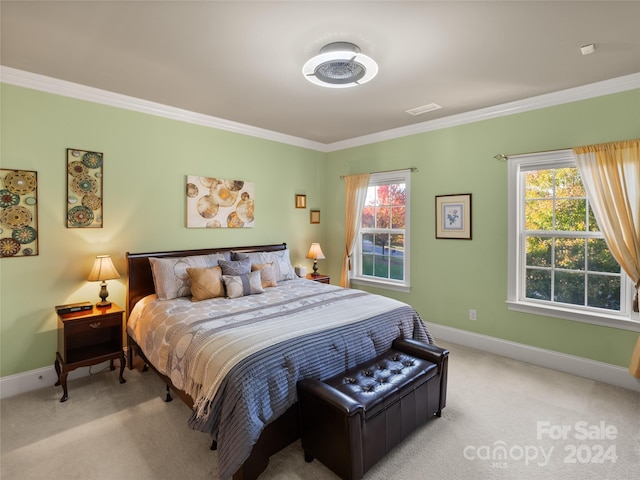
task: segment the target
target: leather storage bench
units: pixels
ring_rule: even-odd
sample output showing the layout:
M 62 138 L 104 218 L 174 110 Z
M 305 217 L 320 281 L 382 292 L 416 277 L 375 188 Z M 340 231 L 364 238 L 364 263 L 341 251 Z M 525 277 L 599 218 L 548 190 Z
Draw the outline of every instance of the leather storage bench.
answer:
M 344 480 L 361 479 L 365 472 L 413 431 L 434 416 L 439 416 L 446 403 L 446 393 L 448 358 L 448 350 L 409 339 L 396 339 L 390 350 L 369 361 L 327 380 L 304 379 L 298 382 L 298 396 L 301 418 L 301 439 L 306 461 L 310 462 L 316 458 Z

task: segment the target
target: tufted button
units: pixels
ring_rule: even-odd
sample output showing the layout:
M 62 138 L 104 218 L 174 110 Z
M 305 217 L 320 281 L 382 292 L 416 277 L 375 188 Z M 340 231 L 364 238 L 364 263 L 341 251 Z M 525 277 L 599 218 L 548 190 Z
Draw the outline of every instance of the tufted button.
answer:
M 349 383 L 351 384 L 356 383 L 356 380 L 354 378 L 350 377 L 346 377 L 345 379 L 345 383 Z
M 363 374 L 368 377 L 372 377 L 373 376 L 373 372 L 371 371 L 364 371 Z
M 414 364 L 415 363 L 411 360 L 407 360 L 403 362 L 403 365 L 408 366 L 413 366 Z

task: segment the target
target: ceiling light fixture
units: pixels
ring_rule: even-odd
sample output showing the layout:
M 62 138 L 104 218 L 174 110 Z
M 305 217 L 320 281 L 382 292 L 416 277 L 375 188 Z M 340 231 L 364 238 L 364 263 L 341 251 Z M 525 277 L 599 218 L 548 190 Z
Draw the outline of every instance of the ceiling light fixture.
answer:
M 347 42 L 336 42 L 327 45 L 320 50 L 320 54 L 307 61 L 303 67 L 303 75 L 311 82 L 317 85 L 330 88 L 346 88 L 363 84 L 374 78 L 379 70 L 375 61 L 362 53 L 357 45 Z

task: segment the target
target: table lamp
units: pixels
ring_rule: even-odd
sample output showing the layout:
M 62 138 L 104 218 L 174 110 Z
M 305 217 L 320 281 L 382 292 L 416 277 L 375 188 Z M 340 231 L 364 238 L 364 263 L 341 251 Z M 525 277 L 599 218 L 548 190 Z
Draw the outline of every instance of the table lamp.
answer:
M 312 259 L 314 260 L 312 276 L 319 276 L 318 271 L 317 259 L 324 259 L 326 258 L 322 252 L 321 247 L 319 243 L 312 243 L 308 252 L 306 258 Z
M 111 302 L 107 301 L 108 293 L 106 280 L 108 280 L 120 278 L 120 275 L 116 269 L 109 255 L 98 255 L 95 260 L 91 271 L 88 277 L 88 281 L 102 281 L 99 296 L 102 300 L 96 304 L 96 307 L 101 308 L 111 307 Z

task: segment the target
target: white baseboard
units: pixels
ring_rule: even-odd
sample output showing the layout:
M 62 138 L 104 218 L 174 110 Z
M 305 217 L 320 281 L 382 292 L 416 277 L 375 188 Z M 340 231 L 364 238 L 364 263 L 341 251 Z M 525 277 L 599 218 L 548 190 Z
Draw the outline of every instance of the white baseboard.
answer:
M 480 350 L 570 374 L 640 392 L 640 380 L 632 376 L 626 368 L 558 352 L 535 347 L 476 333 L 437 324 L 429 323 L 429 330 L 434 338 Z
M 640 392 L 640 379 L 633 378 L 626 368 L 571 355 L 521 344 L 485 335 L 454 328 L 437 324 L 429 324 L 430 333 L 438 339 L 537 365 L 632 390 Z M 51 366 L 0 378 L 0 399 L 54 385 L 57 380 L 55 369 Z M 67 381 L 89 375 L 89 367 L 83 367 L 70 372 Z M 102 364 L 91 368 L 95 370 L 103 369 Z
M 23 393 L 47 387 L 53 387 L 57 380 L 57 374 L 53 366 L 42 368 L 0 378 L 0 399 L 11 397 Z M 90 369 L 95 372 L 108 367 L 109 361 L 89 367 L 81 367 L 69 372 L 67 379 L 68 382 L 72 380 L 90 375 Z M 62 387 L 58 386 L 60 393 L 62 397 Z

